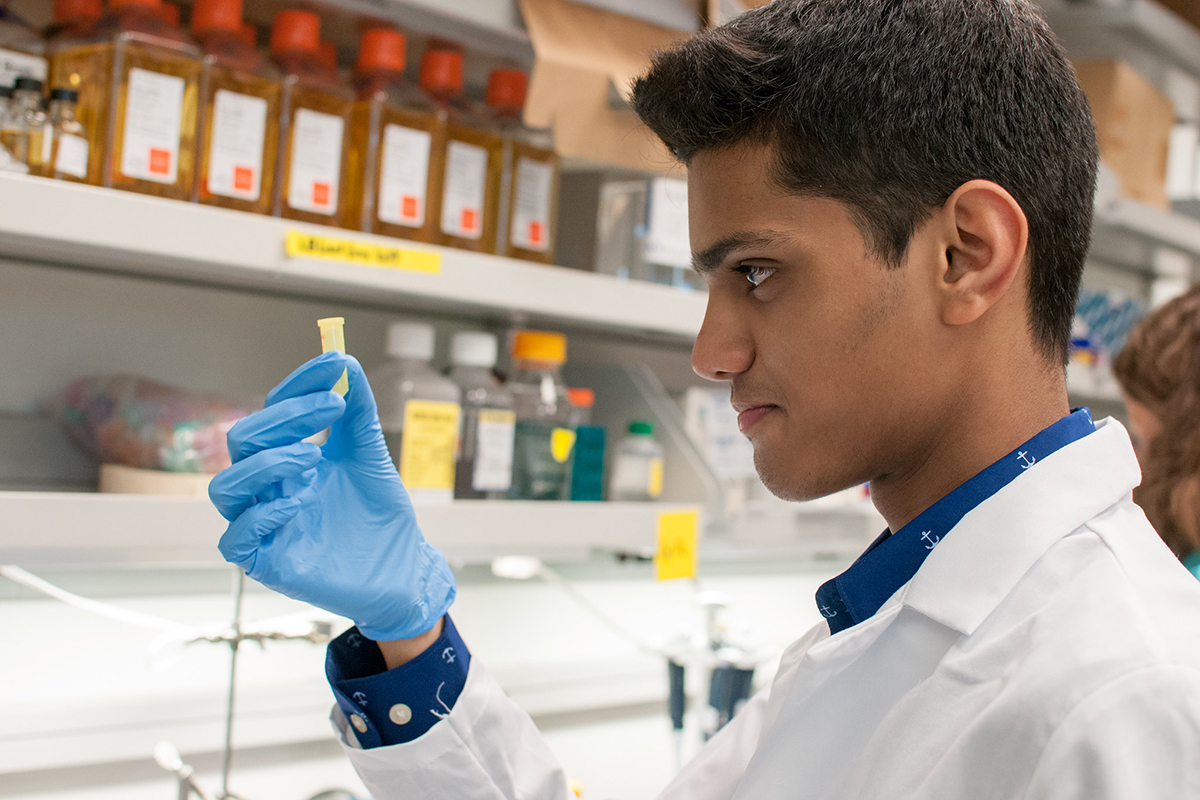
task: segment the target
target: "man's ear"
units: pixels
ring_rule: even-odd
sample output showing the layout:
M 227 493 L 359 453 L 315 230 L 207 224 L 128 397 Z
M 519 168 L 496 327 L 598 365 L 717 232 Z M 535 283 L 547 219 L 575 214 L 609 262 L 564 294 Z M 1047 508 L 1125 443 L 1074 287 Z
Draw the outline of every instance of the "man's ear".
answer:
M 942 321 L 949 325 L 962 325 L 974 322 L 1006 295 L 1023 269 L 1028 249 L 1028 221 L 1022 209 L 1008 191 L 992 181 L 974 180 L 964 184 L 953 193 L 938 213 L 945 259 L 940 268 L 939 290 Z

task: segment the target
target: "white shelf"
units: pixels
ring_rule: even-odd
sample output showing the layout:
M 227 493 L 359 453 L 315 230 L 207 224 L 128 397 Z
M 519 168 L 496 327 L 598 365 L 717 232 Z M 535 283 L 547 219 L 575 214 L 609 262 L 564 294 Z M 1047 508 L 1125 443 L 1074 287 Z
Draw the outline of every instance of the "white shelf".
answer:
M 367 303 L 372 305 L 511 319 L 555 326 L 619 332 L 627 335 L 688 341 L 699 331 L 706 302 L 705 294 L 591 273 L 406 242 L 388 238 L 88 186 L 0 173 L 0 257 L 270 292 Z M 287 231 L 298 231 L 378 245 L 441 253 L 441 272 L 434 274 L 287 257 L 284 246 Z
M 1086 57 L 1103 54 L 1134 60 L 1140 55 L 1148 55 L 1157 60 L 1165 61 L 1193 74 L 1200 74 L 1200 32 L 1175 14 L 1152 0 L 1126 0 L 1116 3 L 1088 3 L 1075 0 L 1042 0 L 1041 5 L 1054 31 L 1065 43 L 1074 58 L 1078 53 Z
M 1192 256 L 1200 256 L 1200 219 L 1156 208 L 1147 204 L 1124 198 L 1118 198 L 1105 202 L 1099 203 L 1095 210 L 1095 223 L 1098 228 L 1107 228 L 1142 241 L 1149 245 L 1170 247 L 1184 252 Z
M 227 525 L 207 499 L 84 493 L 26 492 L 0 492 L 0 563 L 28 566 L 212 566 L 224 563 L 215 546 Z M 643 552 L 654 548 L 660 513 L 700 510 L 695 505 L 663 503 L 556 503 L 509 501 L 461 501 L 443 506 L 417 506 L 416 513 L 425 536 L 453 562 L 486 563 L 501 555 L 533 555 L 552 560 L 574 560 L 586 558 L 592 549 Z

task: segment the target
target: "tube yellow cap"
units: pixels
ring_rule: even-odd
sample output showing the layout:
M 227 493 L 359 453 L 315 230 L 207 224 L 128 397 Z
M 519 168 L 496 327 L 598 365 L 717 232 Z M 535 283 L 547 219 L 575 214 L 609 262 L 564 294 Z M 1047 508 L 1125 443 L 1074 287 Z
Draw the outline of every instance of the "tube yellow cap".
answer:
M 332 317 L 318 320 L 321 337 L 322 353 L 333 350 L 346 353 L 344 337 L 344 317 Z M 343 396 L 348 392 L 348 375 L 345 369 L 332 390 Z

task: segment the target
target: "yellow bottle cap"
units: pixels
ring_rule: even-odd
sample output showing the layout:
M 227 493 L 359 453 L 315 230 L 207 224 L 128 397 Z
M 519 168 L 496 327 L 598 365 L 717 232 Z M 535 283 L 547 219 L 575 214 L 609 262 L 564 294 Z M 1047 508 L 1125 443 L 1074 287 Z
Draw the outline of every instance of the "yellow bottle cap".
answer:
M 549 362 L 562 365 L 566 360 L 566 337 L 562 334 L 551 332 L 527 330 L 516 331 L 514 336 L 511 354 L 513 358 Z

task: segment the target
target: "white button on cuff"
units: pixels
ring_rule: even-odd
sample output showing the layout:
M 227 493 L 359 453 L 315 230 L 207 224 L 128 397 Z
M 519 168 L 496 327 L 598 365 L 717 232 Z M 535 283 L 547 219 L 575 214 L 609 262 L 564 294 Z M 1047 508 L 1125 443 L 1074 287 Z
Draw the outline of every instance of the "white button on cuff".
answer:
M 412 713 L 410 707 L 403 703 L 399 703 L 392 706 L 389 711 L 389 718 L 395 725 L 405 725 L 412 719 Z
M 356 730 L 360 733 L 365 733 L 367 730 L 367 725 L 364 719 L 360 716 L 354 713 L 350 718 L 351 723 Z

